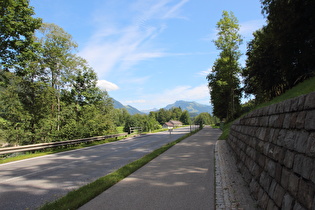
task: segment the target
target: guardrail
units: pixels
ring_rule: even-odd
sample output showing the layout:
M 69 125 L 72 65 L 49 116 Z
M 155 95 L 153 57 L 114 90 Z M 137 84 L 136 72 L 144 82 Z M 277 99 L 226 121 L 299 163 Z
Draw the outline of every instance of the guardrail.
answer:
M 115 135 L 111 135 L 103 136 L 93 137 L 81 139 L 72 140 L 56 142 L 44 143 L 29 145 L 14 147 L 8 147 L 0 148 L 0 155 L 2 155 L 20 152 L 24 152 L 33 151 L 50 148 L 55 147 L 71 145 L 76 144 L 84 143 L 88 142 L 99 141 L 111 138 L 115 138 L 121 136 L 128 135 L 126 134 L 113 134 Z

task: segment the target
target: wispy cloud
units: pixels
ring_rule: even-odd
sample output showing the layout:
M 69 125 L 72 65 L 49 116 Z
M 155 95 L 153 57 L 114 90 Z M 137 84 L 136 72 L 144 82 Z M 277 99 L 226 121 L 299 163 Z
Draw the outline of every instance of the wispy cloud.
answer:
M 164 31 L 167 27 L 167 19 L 176 18 L 182 18 L 179 14 L 180 8 L 190 0 L 166 0 L 156 1 L 140 0 L 130 5 L 125 5 L 124 10 L 117 11 L 117 13 L 109 12 L 109 15 L 106 13 L 108 9 L 99 13 L 94 16 L 94 21 L 97 26 L 92 36 L 80 53 L 82 57 L 86 58 L 101 78 L 107 75 L 112 71 L 123 71 L 129 69 L 133 66 L 144 60 L 167 56 L 166 50 L 159 47 L 154 43 L 154 39 Z M 121 21 L 122 17 L 127 18 Z M 122 26 L 121 22 L 125 22 Z
M 197 75 L 200 76 L 206 77 L 212 70 L 210 67 L 209 69 L 202 71 L 198 72 Z

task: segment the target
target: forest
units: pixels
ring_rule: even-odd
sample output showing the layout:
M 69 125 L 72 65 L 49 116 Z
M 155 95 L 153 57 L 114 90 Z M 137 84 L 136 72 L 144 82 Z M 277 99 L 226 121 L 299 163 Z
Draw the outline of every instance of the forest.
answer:
M 220 53 L 212 68 L 212 72 L 207 77 L 209 84 L 211 99 L 214 109 L 213 114 L 222 120 L 229 121 L 235 119 L 255 105 L 271 100 L 273 98 L 282 94 L 304 80 L 315 76 L 315 27 L 314 23 L 315 17 L 315 1 L 311 0 L 261 0 L 262 13 L 266 19 L 266 25 L 254 32 L 254 39 L 247 43 L 246 62 L 245 67 L 241 67 L 239 61 L 241 54 L 239 47 L 243 40 L 239 32 L 240 26 L 237 19 L 232 12 L 223 11 L 222 18 L 217 23 L 217 38 L 214 42 Z M 241 105 L 241 98 L 244 94 L 253 98 L 246 104 Z
M 71 35 L 55 24 L 43 22 L 41 18 L 35 18 L 34 8 L 30 6 L 28 0 L 12 0 L 8 1 L 0 1 L 0 145 L 22 145 L 90 137 L 116 133 L 118 127 L 124 126 L 127 133 L 130 127 L 142 127 L 143 131 L 150 131 L 161 128 L 164 123 L 170 120 L 180 120 L 185 124 L 193 123 L 188 112 L 176 107 L 170 110 L 161 109 L 148 115 L 131 115 L 124 109 L 114 109 L 112 100 L 106 91 L 99 89 L 96 85 L 98 79 L 96 74 L 86 60 L 75 53 L 78 47 Z M 208 123 L 215 123 L 209 113 L 203 113 L 196 117 L 195 122 L 199 124 Z

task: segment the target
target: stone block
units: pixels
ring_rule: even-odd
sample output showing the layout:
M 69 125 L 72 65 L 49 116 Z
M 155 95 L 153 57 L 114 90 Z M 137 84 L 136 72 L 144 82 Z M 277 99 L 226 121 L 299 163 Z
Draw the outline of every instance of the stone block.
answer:
M 257 133 L 256 134 L 256 135 L 259 140 L 266 141 L 265 138 L 267 129 L 262 127 L 261 127 Z
M 272 179 L 271 178 L 265 171 L 263 171 L 260 177 L 259 182 L 263 189 L 267 192 L 269 189 L 271 182 Z
M 295 147 L 295 151 L 296 151 L 300 153 L 306 153 L 308 140 L 310 133 L 306 131 L 296 131 L 296 136 Z
M 283 203 L 283 198 L 285 194 L 285 190 L 278 184 L 275 189 L 274 196 L 274 200 L 277 206 L 280 207 L 281 207 L 282 201 Z
M 284 116 L 284 118 L 282 126 L 279 126 L 285 129 L 289 129 L 290 127 L 291 121 L 292 113 L 286 113 Z
M 289 179 L 288 191 L 291 192 L 289 193 L 295 197 L 297 196 L 298 189 L 299 185 L 299 180 L 300 180 L 298 176 L 297 176 L 293 173 L 291 173 Z
M 265 164 L 266 158 L 263 154 L 259 153 L 257 153 L 256 158 L 257 158 L 256 161 L 260 167 L 265 168 Z
M 274 115 L 276 111 L 277 105 L 278 104 L 273 104 L 269 106 L 267 107 L 269 107 L 268 114 L 270 115 Z
M 296 127 L 297 118 L 299 113 L 297 112 L 292 113 L 290 114 L 289 129 L 295 129 Z
M 279 184 L 281 181 L 282 170 L 283 166 L 281 164 L 277 163 L 276 162 L 275 175 L 275 179 Z
M 294 126 L 298 129 L 304 129 L 304 127 L 306 112 L 304 111 L 302 111 L 298 113 L 295 124 L 297 124 Z
M 276 143 L 276 144 L 280 146 L 284 146 L 284 141 L 286 137 L 287 133 L 287 130 L 286 129 L 282 129 L 280 130 L 279 131 L 279 132 L 277 136 Z
M 286 150 L 284 158 L 284 164 L 287 168 L 291 169 L 293 166 L 294 159 L 295 153 L 292 152 L 288 150 Z
M 310 179 L 311 175 L 314 165 L 314 159 L 303 155 L 301 154 L 297 154 L 294 159 L 294 163 L 293 170 L 298 174 L 299 174 L 306 179 Z
M 274 149 L 273 156 L 275 160 L 282 164 L 283 164 L 284 157 L 285 151 L 286 150 L 281 147 L 277 146 L 275 146 Z
M 250 172 L 251 170 L 252 176 L 256 179 L 258 179 L 260 176 L 263 170 L 262 166 L 261 168 L 256 162 L 251 169 Z
M 310 110 L 312 111 L 307 111 L 306 113 L 305 120 L 305 124 L 304 126 L 306 130 L 311 131 L 315 131 L 315 110 Z
M 293 208 L 293 210 L 307 210 L 303 207 L 302 207 L 300 203 L 296 202 Z
M 268 210 L 278 210 L 278 208 L 274 202 L 273 200 L 269 199 L 267 207 Z
M 266 131 L 265 140 L 269 142 L 273 142 L 272 141 L 274 135 L 275 129 L 273 128 L 268 128 Z
M 290 194 L 286 193 L 283 198 L 282 207 L 280 207 L 284 210 L 291 209 L 293 208 L 294 200 Z
M 279 118 L 279 115 L 273 115 L 269 116 L 268 126 L 271 127 L 279 127 L 275 125 L 276 120 Z
M 283 112 L 286 113 L 291 111 L 291 100 L 288 100 L 284 101 L 285 105 L 284 103 L 284 108 Z
M 260 198 L 259 200 L 258 198 L 258 203 L 261 207 L 262 209 L 266 209 L 269 201 L 269 197 L 268 197 L 267 193 L 264 192 Z
M 276 142 L 278 142 L 279 132 L 280 134 L 281 129 L 274 129 L 273 138 L 272 136 L 271 142 L 275 144 L 280 145 Z M 284 131 L 285 133 L 285 130 Z
M 267 171 L 270 176 L 274 178 L 275 178 L 276 168 L 276 162 L 268 158 L 266 160 L 265 167 L 265 171 Z
M 303 165 L 304 157 L 302 154 L 296 154 L 294 158 L 294 162 L 293 169 L 294 172 L 301 175 L 303 169 Z
M 315 193 L 315 189 L 313 185 L 309 182 L 305 181 L 302 179 L 301 179 L 299 184 L 298 193 L 298 199 L 300 203 L 308 209 L 310 209 L 312 208 L 313 200 Z
M 296 98 L 290 99 L 291 101 L 291 106 L 290 110 L 291 112 L 295 112 L 299 110 L 299 100 Z
M 269 120 L 269 116 L 262 116 L 264 117 L 260 117 L 259 122 L 259 126 L 264 127 L 268 127 Z
M 277 118 L 274 123 L 274 127 L 277 128 L 286 128 L 284 127 L 285 117 L 287 115 L 283 114 L 279 114 Z
M 263 141 L 259 141 L 256 148 L 258 152 L 263 153 L 265 152 L 265 143 Z
M 291 172 L 287 169 L 284 167 L 282 167 L 282 171 L 281 182 L 281 186 L 286 189 L 288 188 L 289 180 L 289 179 Z
M 304 110 L 305 105 L 306 95 L 301 95 L 303 96 L 299 96 L 298 99 L 298 110 Z
M 308 110 L 306 109 L 315 109 L 315 92 L 313 92 L 308 94 L 307 94 L 305 99 L 304 108 L 304 109 Z
M 274 195 L 277 184 L 277 182 L 273 179 L 271 183 L 268 192 L 267 190 L 269 197 L 274 198 Z
M 286 105 L 286 101 L 281 101 L 283 102 L 279 102 L 277 105 L 276 112 L 279 113 L 284 113 L 285 105 Z
M 259 185 L 255 179 L 252 179 L 249 186 L 250 187 L 250 191 L 255 200 L 258 200 L 258 194 L 260 187 Z
M 295 142 L 297 137 L 297 133 L 293 130 L 288 130 L 284 139 L 283 140 L 283 145 L 282 143 L 283 147 L 285 147 L 287 149 L 294 150 L 295 148 Z

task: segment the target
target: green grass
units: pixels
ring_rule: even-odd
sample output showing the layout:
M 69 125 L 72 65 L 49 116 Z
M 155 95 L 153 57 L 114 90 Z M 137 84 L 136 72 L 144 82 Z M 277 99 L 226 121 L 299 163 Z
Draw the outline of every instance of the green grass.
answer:
M 291 89 L 287 91 L 283 94 L 275 98 L 268 102 L 263 103 L 255 107 L 252 111 L 256 109 L 262 108 L 276 103 L 296 97 L 300 96 L 301 95 L 307 94 L 315 91 L 315 77 L 313 77 L 299 84 Z M 230 130 L 230 126 L 231 126 L 233 122 L 231 122 L 224 125 L 221 136 L 218 138 L 221 140 L 226 140 L 228 137 Z M 247 115 L 245 114 L 240 117 Z
M 50 210 L 57 209 L 59 210 L 76 209 L 83 205 L 97 196 L 126 177 L 128 176 L 146 164 L 179 142 L 197 132 L 199 130 L 196 131 L 185 135 L 175 141 L 169 143 L 158 149 L 157 149 L 141 158 L 131 163 L 124 166 L 116 171 L 98 179 L 97 180 L 78 189 L 70 192 L 65 196 L 54 202 L 44 205 L 40 210 Z
M 120 126 L 116 128 L 118 133 L 124 133 L 123 128 L 124 130 L 124 126 Z

